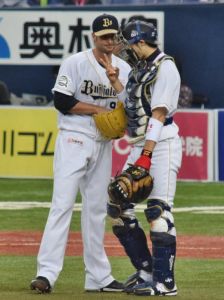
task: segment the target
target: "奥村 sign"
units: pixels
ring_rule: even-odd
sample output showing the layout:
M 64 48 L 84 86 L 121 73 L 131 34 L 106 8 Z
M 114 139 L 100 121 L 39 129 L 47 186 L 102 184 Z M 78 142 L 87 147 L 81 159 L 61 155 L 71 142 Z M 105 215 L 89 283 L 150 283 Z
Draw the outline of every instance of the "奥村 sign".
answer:
M 92 30 L 91 26 L 94 19 L 100 14 L 99 11 L 69 11 L 65 10 L 61 11 L 46 10 L 32 11 L 27 10 L 11 11 L 0 11 L 0 64 L 20 64 L 24 65 L 28 64 L 37 65 L 56 65 L 61 64 L 62 59 L 74 53 L 82 51 L 93 46 L 92 34 Z M 160 48 L 163 49 L 164 41 L 164 12 L 125 11 L 121 12 L 116 12 L 115 14 L 120 24 L 124 26 L 129 20 L 135 16 L 142 16 L 152 23 L 157 27 L 158 35 L 158 40 L 160 44 Z M 14 22 L 11 21 L 16 19 L 16 27 Z M 104 13 L 114 13 L 105 11 Z

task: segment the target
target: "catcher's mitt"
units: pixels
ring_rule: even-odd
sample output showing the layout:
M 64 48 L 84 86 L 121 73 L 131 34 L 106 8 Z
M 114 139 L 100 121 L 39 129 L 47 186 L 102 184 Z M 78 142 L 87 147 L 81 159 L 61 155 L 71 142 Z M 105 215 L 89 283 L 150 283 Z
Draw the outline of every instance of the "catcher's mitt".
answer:
M 130 167 L 119 175 L 115 177 L 113 181 L 109 184 L 108 189 L 108 193 L 113 203 L 121 204 L 125 202 L 138 203 L 144 201 L 150 194 L 152 190 L 153 186 L 153 180 L 151 176 L 147 170 L 141 167 L 132 165 Z
M 125 133 L 125 131 L 127 124 L 127 120 L 123 104 L 122 102 L 118 102 L 116 108 L 111 111 L 97 114 L 93 115 L 94 120 L 97 128 L 100 132 L 103 137 L 107 139 L 114 139 L 123 137 Z

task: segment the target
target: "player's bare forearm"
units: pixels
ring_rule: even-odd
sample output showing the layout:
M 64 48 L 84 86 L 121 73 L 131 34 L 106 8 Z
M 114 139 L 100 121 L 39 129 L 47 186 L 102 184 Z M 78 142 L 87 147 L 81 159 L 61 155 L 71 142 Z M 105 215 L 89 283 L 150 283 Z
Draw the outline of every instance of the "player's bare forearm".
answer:
M 155 148 L 156 142 L 155 142 L 151 140 L 146 140 L 143 148 L 149 151 L 149 152 L 153 152 L 154 148 Z
M 124 87 L 122 84 L 119 79 L 115 80 L 117 81 L 111 82 L 112 87 L 113 87 L 117 94 L 121 93 L 123 91 Z
M 69 113 L 73 114 L 86 115 L 90 115 L 97 114 L 99 113 L 108 111 L 109 110 L 104 107 L 103 107 L 91 104 L 82 102 L 80 102 L 78 103 L 70 109 Z

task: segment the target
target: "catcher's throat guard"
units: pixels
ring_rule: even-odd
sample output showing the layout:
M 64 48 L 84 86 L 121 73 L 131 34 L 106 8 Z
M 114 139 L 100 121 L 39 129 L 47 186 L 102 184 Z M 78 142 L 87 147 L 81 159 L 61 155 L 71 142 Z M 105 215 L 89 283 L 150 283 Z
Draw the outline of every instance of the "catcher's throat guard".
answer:
M 153 180 L 151 176 L 147 170 L 138 166 L 130 165 L 130 167 L 119 175 L 115 177 L 113 181 L 109 184 L 108 189 L 108 193 L 110 197 L 111 201 L 117 204 L 121 204 L 125 202 L 134 203 L 139 203 L 147 199 L 151 192 L 153 187 Z

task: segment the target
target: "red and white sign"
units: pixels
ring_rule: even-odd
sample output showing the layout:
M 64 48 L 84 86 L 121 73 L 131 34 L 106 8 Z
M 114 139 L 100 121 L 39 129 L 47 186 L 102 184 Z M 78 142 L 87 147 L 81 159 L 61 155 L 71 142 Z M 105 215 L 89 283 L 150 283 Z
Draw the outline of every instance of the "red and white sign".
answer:
M 213 150 L 213 144 L 212 140 L 211 131 L 213 125 L 211 112 L 207 111 L 200 111 L 184 111 L 176 113 L 174 117 L 175 121 L 179 127 L 179 134 L 182 140 L 182 146 L 183 152 L 182 165 L 178 175 L 178 179 L 197 180 L 213 180 L 213 158 L 212 154 Z
M 209 181 L 213 180 L 213 139 L 212 132 L 213 128 L 212 111 L 206 110 L 184 110 L 176 113 L 174 118 L 179 128 L 179 135 L 181 136 L 183 153 L 182 165 L 178 175 L 178 180 L 198 180 Z M 113 157 L 112 176 L 114 176 L 118 173 L 120 173 L 126 160 L 131 148 L 127 141 L 127 136 L 125 136 L 121 139 L 115 140 L 113 144 Z
M 116 140 L 113 141 L 112 163 L 112 177 L 116 176 L 117 173 L 121 173 L 123 167 L 129 154 L 131 149 L 131 145 L 128 144 L 128 138 L 126 134 L 123 138 Z

